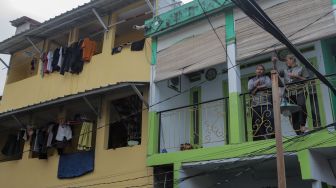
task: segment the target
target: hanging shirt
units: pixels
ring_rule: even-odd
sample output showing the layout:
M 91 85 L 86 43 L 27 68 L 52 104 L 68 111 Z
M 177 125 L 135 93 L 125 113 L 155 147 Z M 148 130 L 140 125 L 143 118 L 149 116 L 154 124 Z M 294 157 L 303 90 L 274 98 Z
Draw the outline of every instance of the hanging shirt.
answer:
M 81 47 L 83 51 L 82 56 L 83 61 L 87 62 L 91 62 L 90 61 L 92 57 L 96 51 L 96 42 L 89 39 L 90 38 L 85 38 L 82 43 Z
M 79 74 L 83 69 L 84 62 L 82 58 L 83 56 L 83 51 L 81 47 L 83 41 L 79 42 L 78 42 L 74 44 L 73 45 L 71 50 L 72 56 L 71 54 L 70 67 L 70 72 L 73 73 Z
M 58 48 L 56 49 L 55 49 L 53 53 L 52 66 L 52 70 L 55 71 L 59 71 L 59 67 L 57 65 L 59 60 L 59 56 L 60 52 L 59 54 L 60 49 Z
M 145 39 L 143 39 L 132 43 L 131 46 L 131 51 L 142 51 L 144 47 Z
M 47 70 L 49 73 L 52 72 L 52 66 L 53 56 L 53 52 L 51 51 L 49 51 L 47 57 L 48 61 L 47 66 Z
M 59 125 L 58 128 L 56 136 L 56 140 L 61 142 L 64 141 L 65 138 L 68 142 L 71 138 L 72 140 L 72 131 L 70 126 L 68 125 Z

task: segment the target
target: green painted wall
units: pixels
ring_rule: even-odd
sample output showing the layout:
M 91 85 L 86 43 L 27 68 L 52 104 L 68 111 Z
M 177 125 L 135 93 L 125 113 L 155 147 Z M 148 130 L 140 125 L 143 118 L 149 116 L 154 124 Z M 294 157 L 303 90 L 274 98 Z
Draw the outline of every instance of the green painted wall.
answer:
M 251 156 L 256 156 L 266 154 L 275 154 L 275 148 L 269 149 L 263 152 L 259 152 L 259 150 L 270 147 L 271 146 L 275 146 L 275 140 L 261 140 L 263 141 L 251 142 L 246 142 L 238 144 L 232 144 L 221 146 L 182 151 L 183 152 L 176 152 L 160 154 L 155 154 L 147 158 L 147 164 L 150 166 L 164 165 L 166 164 L 190 162 L 195 161 L 216 160 L 220 159 L 237 158 L 243 157 L 248 155 Z M 336 147 L 336 142 L 334 142 L 336 135 L 332 133 L 330 133 L 326 130 L 322 130 L 322 131 L 303 137 L 296 141 L 284 144 L 285 152 L 298 152 L 304 150 L 308 148 L 325 147 Z M 282 140 L 285 142 L 287 139 Z
M 336 73 L 336 57 L 332 55 L 331 51 L 333 43 L 335 46 L 336 44 L 336 38 L 332 38 L 334 39 L 330 39 L 322 40 L 321 43 L 322 49 L 324 62 L 326 74 L 331 74 Z M 336 96 L 335 96 L 330 92 L 328 93 L 330 93 L 332 109 L 333 113 L 334 121 L 336 118 Z M 331 81 L 331 82 L 335 87 L 336 85 L 336 81 Z
M 235 35 L 234 18 L 233 9 L 231 8 L 225 11 L 225 17 L 226 25 L 225 23 L 226 36 L 226 40 L 227 44 L 232 43 L 236 42 L 235 41 L 236 35 Z

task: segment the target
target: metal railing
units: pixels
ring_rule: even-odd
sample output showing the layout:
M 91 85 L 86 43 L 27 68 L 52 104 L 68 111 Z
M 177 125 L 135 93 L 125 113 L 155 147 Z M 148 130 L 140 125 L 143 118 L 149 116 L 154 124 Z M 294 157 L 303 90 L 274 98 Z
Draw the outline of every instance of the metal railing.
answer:
M 228 139 L 227 130 L 228 126 L 228 98 L 222 98 L 213 100 L 191 105 L 184 106 L 158 112 L 159 120 L 159 152 L 162 153 L 180 151 L 193 149 L 197 148 L 224 145 Z
M 320 127 L 325 123 L 325 115 L 323 105 L 323 100 L 329 100 L 322 97 L 322 84 L 317 78 L 312 78 L 306 80 L 289 84 L 282 88 L 279 94 L 283 100 L 285 100 L 289 103 L 298 105 L 300 110 L 294 113 L 288 114 L 290 116 L 287 117 L 283 115 L 281 117 L 282 134 L 285 136 L 292 136 L 301 134 L 308 130 Z M 274 132 L 272 100 L 272 93 L 270 88 L 259 92 L 255 95 L 249 93 L 245 93 L 241 95 L 244 116 L 245 134 L 247 141 L 253 141 L 274 138 Z M 336 79 L 335 74 L 326 76 L 329 80 Z

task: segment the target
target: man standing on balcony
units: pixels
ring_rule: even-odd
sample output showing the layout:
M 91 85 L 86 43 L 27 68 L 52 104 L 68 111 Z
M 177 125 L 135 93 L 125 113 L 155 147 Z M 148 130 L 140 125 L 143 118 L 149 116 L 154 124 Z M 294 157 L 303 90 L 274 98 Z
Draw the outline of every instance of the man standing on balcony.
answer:
M 250 93 L 252 98 L 251 102 L 252 112 L 252 122 L 253 136 L 253 140 L 261 140 L 267 138 L 274 138 L 273 110 L 271 100 L 272 95 L 268 89 L 271 88 L 271 81 L 269 77 L 264 74 L 265 70 L 264 66 L 260 64 L 256 66 L 256 76 L 250 79 L 248 83 L 248 89 Z
M 306 105 L 305 88 L 305 84 L 301 82 L 305 80 L 310 76 L 308 72 L 305 68 L 298 65 L 295 56 L 291 54 L 286 56 L 285 62 L 287 66 L 287 68 L 283 70 L 279 71 L 279 75 L 284 78 L 284 81 L 287 86 L 286 87 L 288 99 L 290 103 L 294 103 L 301 107 L 301 110 L 292 114 L 291 116 L 291 120 L 293 128 L 297 135 L 299 135 L 307 131 L 306 125 L 307 113 Z M 277 62 L 279 58 L 275 57 L 272 57 L 272 62 Z

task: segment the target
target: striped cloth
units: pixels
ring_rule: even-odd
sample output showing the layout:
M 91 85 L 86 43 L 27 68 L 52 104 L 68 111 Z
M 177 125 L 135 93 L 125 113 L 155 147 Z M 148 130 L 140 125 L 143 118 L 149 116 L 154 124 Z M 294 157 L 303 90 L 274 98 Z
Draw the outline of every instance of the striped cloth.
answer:
M 92 134 L 93 124 L 90 122 L 83 122 L 82 127 L 80 133 L 78 144 L 78 150 L 84 150 L 86 151 L 91 150 L 92 146 Z

